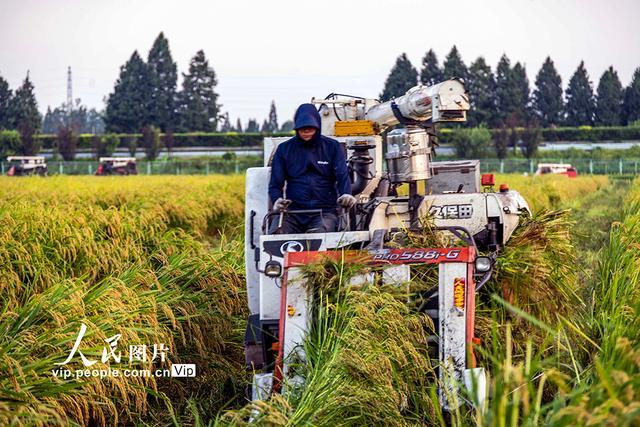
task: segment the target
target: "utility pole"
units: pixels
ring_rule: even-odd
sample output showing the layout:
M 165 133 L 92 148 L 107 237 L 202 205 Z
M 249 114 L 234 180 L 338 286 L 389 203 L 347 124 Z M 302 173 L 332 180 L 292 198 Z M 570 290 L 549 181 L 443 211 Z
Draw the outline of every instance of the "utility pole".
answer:
M 73 108 L 72 86 L 72 79 L 71 68 L 69 65 L 68 69 L 67 78 L 67 109 L 69 114 L 70 114 Z

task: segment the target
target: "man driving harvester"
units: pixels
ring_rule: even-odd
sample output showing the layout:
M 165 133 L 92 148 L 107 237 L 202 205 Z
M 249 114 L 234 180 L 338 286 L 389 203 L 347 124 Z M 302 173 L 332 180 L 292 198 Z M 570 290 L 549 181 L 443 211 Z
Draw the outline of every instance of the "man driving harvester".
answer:
M 273 158 L 269 188 L 269 196 L 272 203 L 274 212 L 284 213 L 282 220 L 276 217 L 270 228 L 270 233 L 285 234 L 324 232 L 333 232 L 337 230 L 338 222 L 337 210 L 338 206 L 349 209 L 355 205 L 356 199 L 351 194 L 351 185 L 346 165 L 345 155 L 339 142 L 335 140 L 321 135 L 321 118 L 315 106 L 307 103 L 299 106 L 294 116 L 294 126 L 296 136 L 280 144 L 277 148 Z M 295 212 L 286 213 L 287 209 Z

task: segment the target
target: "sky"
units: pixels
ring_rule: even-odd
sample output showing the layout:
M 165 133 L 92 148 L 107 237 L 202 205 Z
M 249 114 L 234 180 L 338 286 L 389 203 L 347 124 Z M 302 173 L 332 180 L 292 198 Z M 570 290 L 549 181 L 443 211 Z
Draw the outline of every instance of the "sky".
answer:
M 303 0 L 183 0 L 179 1 L 105 0 L 0 0 L 0 74 L 15 90 L 30 71 L 40 110 L 61 105 L 66 99 L 67 66 L 71 66 L 73 77 L 73 97 L 82 99 L 83 104 L 100 109 L 104 108 L 104 98 L 112 91 L 121 67 L 136 49 L 145 59 L 154 39 L 162 31 L 169 40 L 171 52 L 180 73 L 187 71 L 189 60 L 202 48 L 218 77 L 217 91 L 223 111 L 229 112 L 233 124 L 239 116 L 244 126 L 250 117 L 260 121 L 267 117 L 271 101 L 275 100 L 280 124 L 291 118 L 298 104 L 336 92 L 375 98 L 380 94 L 385 80 L 398 55 L 405 52 L 418 70 L 426 50 L 433 48 L 441 63 L 453 45 L 457 46 L 467 66 L 480 55 L 494 68 L 504 52 L 513 63 L 519 61 L 525 64 L 532 89 L 535 76 L 547 56 L 551 56 L 562 78 L 564 87 L 580 62 L 584 60 L 595 89 L 600 76 L 612 64 L 624 85 L 628 84 L 635 68 L 640 67 L 640 0 L 458 0 L 454 2 L 423 0 L 325 0 L 312 2 Z

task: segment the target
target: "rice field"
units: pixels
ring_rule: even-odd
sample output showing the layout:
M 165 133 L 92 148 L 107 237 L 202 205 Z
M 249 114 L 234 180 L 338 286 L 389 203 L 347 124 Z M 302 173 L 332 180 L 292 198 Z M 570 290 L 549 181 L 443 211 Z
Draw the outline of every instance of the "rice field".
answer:
M 459 411 L 444 414 L 437 403 L 435 369 L 428 355 L 430 319 L 411 310 L 405 294 L 391 288 L 344 286 L 356 267 L 339 264 L 311 266 L 306 274 L 319 291 L 318 321 L 304 347 L 309 358 L 301 370 L 305 385 L 264 402 L 246 402 L 245 389 L 250 374 L 245 372 L 242 342 L 246 318 L 242 233 L 244 186 L 243 176 L 64 177 L 13 179 L 0 177 L 0 425 L 318 425 L 640 425 L 640 192 L 634 184 L 611 183 L 606 177 L 527 177 L 504 174 L 495 180 L 521 192 L 537 214 L 520 226 L 498 261 L 496 275 L 479 296 L 476 330 L 480 340 L 475 353 L 490 374 L 488 401 L 483 409 L 464 404 Z M 115 360 L 102 361 L 115 335 L 124 351 L 129 344 L 165 345 L 166 362 L 195 364 L 199 370 L 194 378 L 137 377 L 59 378 L 51 373 L 66 360 L 83 324 L 87 327 L 79 348 L 95 369 L 107 369 Z M 124 354 L 119 364 L 139 369 L 164 367 L 161 360 L 128 360 Z M 83 359 L 77 354 L 66 366 L 82 370 Z

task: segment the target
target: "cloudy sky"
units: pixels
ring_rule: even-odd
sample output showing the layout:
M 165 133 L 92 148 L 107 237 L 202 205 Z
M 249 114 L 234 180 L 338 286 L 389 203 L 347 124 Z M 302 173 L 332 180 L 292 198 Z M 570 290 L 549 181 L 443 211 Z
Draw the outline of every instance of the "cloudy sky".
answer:
M 525 64 L 531 83 L 546 56 L 550 55 L 562 77 L 564 87 L 580 60 L 584 60 L 594 86 L 605 69 L 613 64 L 624 85 L 628 84 L 635 68 L 640 66 L 640 0 L 458 0 L 454 2 L 423 0 L 328 0 L 314 1 L 184 0 L 180 1 L 104 0 L 0 0 L 0 73 L 14 89 L 19 85 L 29 69 L 41 110 L 59 105 L 66 99 L 66 70 L 71 65 L 73 73 L 73 95 L 91 107 L 104 108 L 103 99 L 112 89 L 121 67 L 135 49 L 145 58 L 158 32 L 163 31 L 169 40 L 172 54 L 180 72 L 185 72 L 190 59 L 198 49 L 203 49 L 218 76 L 220 101 L 234 123 L 237 116 L 245 123 L 248 118 L 265 119 L 272 99 L 276 101 L 280 123 L 292 116 L 296 106 L 312 97 L 337 92 L 374 97 L 380 93 L 386 77 L 399 53 L 406 52 L 417 68 L 426 50 L 433 48 L 442 62 L 452 45 L 456 44 L 467 65 L 481 54 L 494 68 L 502 54 Z

